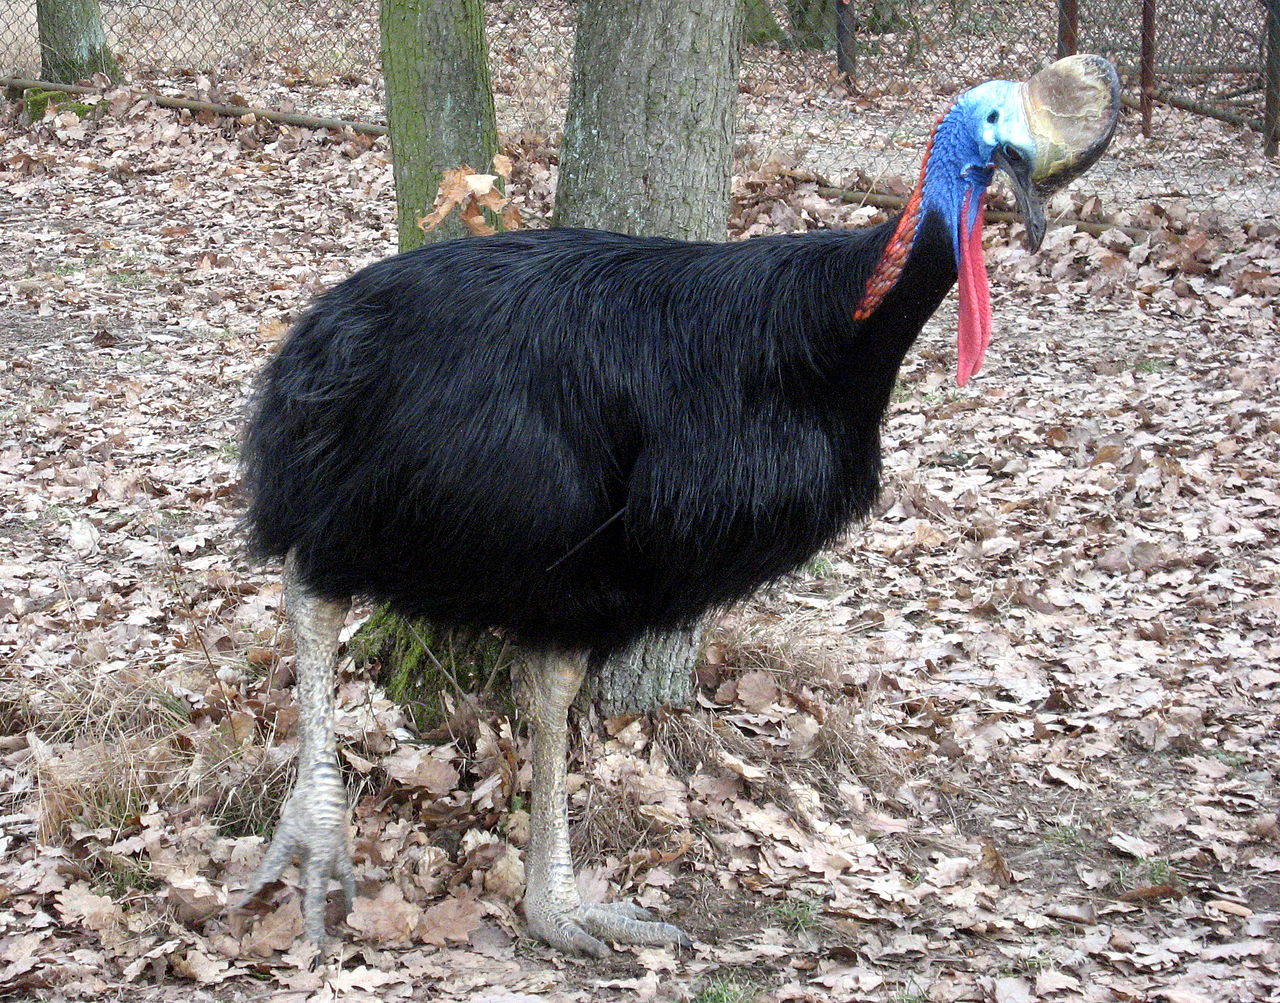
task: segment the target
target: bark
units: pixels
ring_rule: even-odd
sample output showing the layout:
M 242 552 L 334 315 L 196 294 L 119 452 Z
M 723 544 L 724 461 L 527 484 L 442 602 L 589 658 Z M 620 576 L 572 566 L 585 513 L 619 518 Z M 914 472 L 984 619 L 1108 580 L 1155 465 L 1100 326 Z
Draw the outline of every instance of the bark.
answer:
M 483 0 L 454 0 L 448 4 L 432 0 L 382 0 L 380 20 L 383 66 L 398 215 L 399 248 L 406 251 L 429 241 L 465 235 L 465 229 L 454 218 L 427 234 L 416 223 L 431 209 L 444 171 L 465 164 L 485 172 L 498 148 L 485 40 Z
M 37 0 L 36 8 L 38 36 L 41 49 L 41 75 L 44 80 L 68 83 L 91 77 L 96 73 L 103 73 L 113 80 L 119 79 L 119 69 L 107 43 L 98 0 Z
M 588 226 L 643 235 L 661 235 L 693 240 L 725 240 L 732 161 L 739 51 L 748 4 L 729 0 L 640 0 L 624 6 L 601 0 L 585 0 L 581 5 L 572 85 L 556 206 L 556 225 Z M 583 693 L 606 715 L 647 712 L 662 706 L 687 706 L 692 700 L 693 671 L 701 649 L 701 629 L 651 637 L 618 654 L 589 677 Z
M 637 0 L 628 4 L 583 0 L 580 6 L 573 77 L 557 193 L 555 224 L 589 226 L 642 235 L 662 235 L 687 239 L 725 239 L 743 6 L 734 0 Z
M 839 72 L 848 76 L 855 76 L 857 67 L 856 9 L 853 0 L 836 0 L 836 10 L 837 65 Z
M 691 630 L 662 634 L 654 634 L 612 657 L 596 672 L 589 676 L 584 691 L 604 717 L 626 714 L 648 713 L 663 707 L 687 707 L 692 703 L 694 672 L 702 651 L 703 626 L 699 624 Z

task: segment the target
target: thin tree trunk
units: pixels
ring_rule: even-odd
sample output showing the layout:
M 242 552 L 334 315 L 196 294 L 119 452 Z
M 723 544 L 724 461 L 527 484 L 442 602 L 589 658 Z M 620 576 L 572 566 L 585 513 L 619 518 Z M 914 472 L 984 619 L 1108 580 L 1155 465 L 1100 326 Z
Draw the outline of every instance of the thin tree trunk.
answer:
M 733 0 L 640 0 L 628 4 L 583 0 L 580 6 L 574 70 L 556 200 L 555 224 L 697 240 L 725 240 L 732 160 L 739 53 L 746 4 Z M 701 627 L 690 631 L 653 636 L 614 656 L 598 673 L 590 674 L 585 691 L 605 715 L 646 712 L 661 706 L 686 706 L 691 702 L 693 672 L 701 647 Z
M 1264 73 L 1265 78 L 1264 139 L 1264 156 L 1275 157 L 1280 150 L 1280 0 L 1267 0 L 1267 36 Z
M 853 0 L 836 0 L 836 23 L 837 65 L 839 72 L 849 77 L 855 77 L 857 70 L 857 38 L 856 11 Z
M 483 0 L 383 0 L 380 19 L 384 78 L 398 213 L 399 248 L 402 252 L 432 241 L 466 234 L 454 217 L 428 234 L 416 222 L 430 211 L 444 171 L 464 164 L 485 172 L 497 150 L 495 116 L 487 62 Z
M 36 7 L 38 36 L 41 49 L 41 75 L 44 80 L 69 83 L 88 78 L 101 71 L 113 80 L 120 78 L 118 66 L 108 47 L 98 0 L 37 0 Z

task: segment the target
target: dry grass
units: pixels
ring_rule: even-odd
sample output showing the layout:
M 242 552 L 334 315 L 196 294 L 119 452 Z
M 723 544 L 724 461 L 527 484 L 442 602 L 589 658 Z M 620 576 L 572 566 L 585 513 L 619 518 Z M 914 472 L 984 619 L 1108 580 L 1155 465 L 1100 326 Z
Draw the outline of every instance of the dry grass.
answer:
M 87 733 L 105 741 L 172 734 L 189 720 L 189 706 L 146 667 L 130 665 L 115 671 L 105 671 L 100 664 L 85 664 L 59 673 L 41 673 L 38 684 L 27 677 L 12 677 L 0 681 L 0 729 L 6 734 L 33 732 L 46 743 L 68 742 Z
M 118 838 L 134 827 L 144 810 L 183 788 L 184 764 L 171 743 L 140 736 L 115 742 L 99 742 L 57 751 L 33 738 L 31 762 L 36 783 L 39 834 L 44 843 L 66 844 L 79 829 L 104 830 L 108 839 Z
M 189 722 L 186 705 L 142 666 L 106 672 L 99 664 L 84 664 L 56 673 L 42 673 L 37 681 L 24 677 L 11 677 L 0 683 L 0 720 L 5 734 L 26 736 L 28 754 L 25 763 L 34 783 L 36 813 L 41 840 L 60 844 L 70 839 L 74 828 L 108 830 L 117 836 L 131 827 L 145 808 L 181 786 L 182 758 L 172 740 Z
M 137 829 L 144 812 L 171 810 L 189 817 L 201 816 L 227 835 L 261 834 L 271 828 L 292 778 L 291 749 L 275 747 L 272 737 L 259 735 L 244 715 L 227 714 L 218 721 L 193 717 L 193 705 L 180 689 L 142 666 L 104 672 L 101 665 L 86 665 L 62 672 L 42 674 L 38 682 L 12 677 L 0 683 L 0 721 L 5 735 L 26 736 L 21 768 L 31 777 L 29 808 L 34 813 L 41 841 L 56 845 L 69 844 L 91 831 L 108 844 Z M 97 862 L 110 871 L 112 862 L 103 855 Z
M 591 783 L 587 789 L 587 803 L 577 816 L 571 830 L 572 849 L 577 859 L 597 861 L 612 857 L 623 859 L 639 854 L 675 852 L 681 844 L 677 834 L 642 813 L 640 804 L 620 786 L 609 788 Z
M 838 792 L 839 783 L 852 780 L 877 796 L 888 796 L 903 780 L 907 763 L 878 740 L 878 730 L 867 723 L 883 693 L 872 684 L 855 686 L 851 681 L 848 648 L 828 643 L 805 611 L 794 611 L 785 616 L 768 618 L 745 626 L 739 621 L 731 622 L 718 632 L 722 658 L 741 672 L 759 670 L 767 672 L 784 692 L 811 690 L 816 703 L 812 709 L 821 722 L 811 752 L 783 758 L 782 764 L 795 780 L 815 786 L 834 807 L 844 800 Z M 847 645 L 848 638 L 840 638 L 840 645 Z
M 812 812 L 814 795 L 832 817 L 853 817 L 871 801 L 889 801 L 904 779 L 907 763 L 879 740 L 865 719 L 873 692 L 849 693 L 840 659 L 788 619 L 748 629 L 732 624 L 715 633 L 717 655 L 729 669 L 726 679 L 764 671 L 776 682 L 783 703 L 792 702 L 788 694 L 804 693 L 805 712 L 813 714 L 821 724 L 812 741 L 794 745 L 767 742 L 735 725 L 731 716 L 707 709 L 662 712 L 655 716 L 649 730 L 650 746 L 675 777 L 683 780 L 720 769 L 731 761 L 762 771 L 749 782 L 749 797 L 757 803 L 775 803 L 803 825 Z M 642 849 L 659 853 L 676 851 L 688 830 L 661 825 L 624 783 L 591 785 L 573 831 L 574 849 L 585 859 L 626 858 Z M 713 861 L 721 855 L 713 837 L 687 848 L 690 858 Z M 585 758 L 592 743 L 588 736 L 579 743 Z

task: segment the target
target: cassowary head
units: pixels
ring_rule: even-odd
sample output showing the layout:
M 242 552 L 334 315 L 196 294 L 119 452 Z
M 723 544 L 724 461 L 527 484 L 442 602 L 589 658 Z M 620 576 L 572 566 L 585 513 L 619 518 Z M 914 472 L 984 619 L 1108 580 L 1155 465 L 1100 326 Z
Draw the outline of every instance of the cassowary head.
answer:
M 957 382 L 962 386 L 979 367 L 990 337 L 989 295 L 982 257 L 981 232 L 981 203 L 998 167 L 1008 175 L 1025 224 L 1028 248 L 1038 250 L 1046 230 L 1044 203 L 1049 196 L 1089 168 L 1108 146 L 1119 115 L 1119 81 L 1112 63 L 1095 55 L 1076 55 L 1055 62 L 1025 82 L 988 81 L 962 94 L 938 122 L 922 172 L 919 216 L 913 221 L 916 228 L 930 210 L 940 212 L 952 233 L 960 296 Z

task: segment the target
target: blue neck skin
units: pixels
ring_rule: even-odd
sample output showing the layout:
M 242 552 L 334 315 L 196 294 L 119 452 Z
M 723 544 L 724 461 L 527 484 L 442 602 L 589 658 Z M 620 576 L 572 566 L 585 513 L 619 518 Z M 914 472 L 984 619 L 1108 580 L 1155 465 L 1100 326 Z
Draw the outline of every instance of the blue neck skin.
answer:
M 922 197 L 922 210 L 916 233 L 930 209 L 937 211 L 945 221 L 952 238 L 952 249 L 958 270 L 963 239 L 977 220 L 981 197 L 991 183 L 994 169 L 980 149 L 977 135 L 981 106 L 975 108 L 964 95 L 958 100 L 941 120 L 936 128 L 925 169 Z M 967 219 L 961 220 L 967 194 L 969 199 Z

